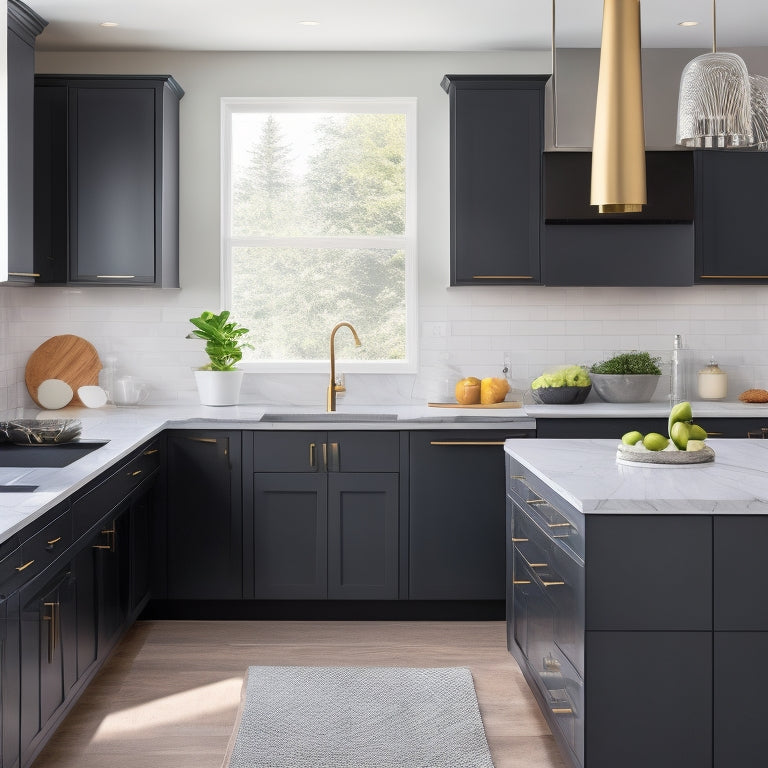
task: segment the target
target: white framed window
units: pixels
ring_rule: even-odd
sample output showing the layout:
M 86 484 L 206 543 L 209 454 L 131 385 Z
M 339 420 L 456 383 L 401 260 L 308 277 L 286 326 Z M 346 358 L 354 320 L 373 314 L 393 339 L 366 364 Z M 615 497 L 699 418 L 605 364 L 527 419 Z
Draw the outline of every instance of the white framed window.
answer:
M 233 318 L 249 329 L 254 350 L 247 350 L 240 367 L 246 370 L 326 371 L 332 327 L 342 319 L 354 324 L 363 344 L 356 351 L 351 334 L 344 331 L 336 335 L 337 357 L 345 359 L 345 371 L 407 373 L 416 371 L 417 330 L 416 241 L 416 99 L 410 98 L 222 98 L 222 244 L 221 307 L 231 310 Z

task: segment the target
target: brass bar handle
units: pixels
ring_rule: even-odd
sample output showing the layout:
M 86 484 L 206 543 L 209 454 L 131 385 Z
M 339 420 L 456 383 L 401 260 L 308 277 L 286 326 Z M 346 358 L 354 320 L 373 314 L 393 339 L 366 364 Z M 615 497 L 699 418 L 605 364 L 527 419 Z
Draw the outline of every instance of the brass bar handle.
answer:
M 101 531 L 102 534 L 108 536 L 110 540 L 110 544 L 102 548 L 110 549 L 108 550 L 115 553 L 116 549 L 116 530 L 114 526 L 110 529 L 106 529 Z
M 531 584 L 531 580 L 513 580 L 513 585 L 524 585 Z
M 133 275 L 117 274 L 103 274 L 101 275 L 96 275 L 96 279 L 133 279 L 137 276 Z
M 512 475 L 511 474 L 510 479 L 515 479 L 523 481 L 526 479 L 525 476 L 519 475 Z
M 154 449 L 149 449 L 143 452 L 143 455 L 148 456 L 152 455 L 159 452 L 160 448 L 152 448 Z
M 530 505 L 547 504 L 548 502 L 544 499 L 540 498 L 536 498 L 538 499 L 528 500 L 526 503 Z
M 552 710 L 551 710 L 553 714 L 573 714 L 573 712 L 572 708 L 568 707 L 563 707 L 561 708 L 552 708 Z
M 559 581 L 547 581 L 541 580 L 542 585 L 545 587 L 556 586 L 565 584 L 565 582 L 561 580 Z
M 187 440 L 196 442 L 216 444 L 218 439 L 214 438 L 189 437 L 186 437 Z
M 111 550 L 111 549 L 110 545 L 92 545 L 93 550 L 94 549 L 101 550 Z
M 20 566 L 16 567 L 17 572 L 21 572 L 23 571 L 30 566 L 35 562 L 34 559 Z
M 530 540 L 527 538 L 518 538 L 512 537 L 511 540 L 514 543 L 518 543 L 527 542 Z
M 62 537 L 60 536 L 53 539 L 47 541 L 46 551 L 53 551 L 54 547 L 54 545 L 61 541 Z
M 322 446 L 323 468 L 323 470 L 327 470 L 328 464 L 328 447 L 326 443 L 323 443 Z
M 505 441 L 431 441 L 429 445 L 436 446 L 503 446 Z
M 135 477 L 143 473 L 143 470 L 139 469 L 134 471 L 129 474 L 130 477 Z
M 316 449 L 316 444 L 313 442 L 309 444 L 309 464 L 311 469 L 317 470 Z
M 531 280 L 535 278 L 530 275 L 473 275 L 473 280 L 482 279 L 496 280 L 509 279 L 514 279 Z
M 335 442 L 330 444 L 330 464 L 329 471 L 340 471 L 340 460 L 339 443 Z
M 31 277 L 37 278 L 40 277 L 40 273 L 17 272 L 8 272 L 8 276 Z

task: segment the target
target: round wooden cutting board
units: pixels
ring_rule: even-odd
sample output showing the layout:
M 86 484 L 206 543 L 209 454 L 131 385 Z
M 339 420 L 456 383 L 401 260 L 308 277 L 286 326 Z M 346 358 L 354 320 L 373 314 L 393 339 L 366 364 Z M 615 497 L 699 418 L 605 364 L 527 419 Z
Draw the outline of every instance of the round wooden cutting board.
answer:
M 102 366 L 96 350 L 92 344 L 83 338 L 68 333 L 50 338 L 38 347 L 31 355 L 26 365 L 25 376 L 26 385 L 30 395 L 38 406 L 43 407 L 39 401 L 37 395 L 39 384 L 48 379 L 61 379 L 71 386 L 74 393 L 72 403 L 80 405 L 81 401 L 77 395 L 78 387 L 98 384 L 98 374 Z

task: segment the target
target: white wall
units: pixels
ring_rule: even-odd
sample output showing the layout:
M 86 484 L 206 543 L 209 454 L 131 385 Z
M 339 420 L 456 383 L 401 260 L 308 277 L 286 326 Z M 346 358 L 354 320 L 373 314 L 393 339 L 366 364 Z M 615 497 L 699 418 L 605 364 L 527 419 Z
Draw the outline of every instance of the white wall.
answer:
M 418 97 L 420 357 L 424 376 L 347 376 L 347 402 L 403 401 L 414 394 L 432 396 L 423 383 L 439 375 L 441 367 L 449 363 L 467 374 L 482 376 L 499 373 L 507 353 L 521 382 L 529 381 L 545 367 L 563 363 L 591 363 L 612 352 L 637 348 L 667 351 L 676 332 L 695 350 L 695 367 L 713 354 L 731 375 L 732 395 L 749 386 L 768 386 L 768 287 L 711 286 L 680 289 L 628 289 L 520 287 L 449 288 L 448 98 L 439 86 L 444 73 L 549 72 L 549 53 L 504 53 L 387 54 L 209 53 L 37 54 L 39 72 L 173 74 L 186 91 L 181 107 L 180 291 L 133 288 L 0 288 L 0 409 L 32 404 L 23 385 L 24 363 L 35 347 L 54 334 L 75 333 L 92 341 L 103 358 L 115 354 L 124 369 L 151 381 L 154 401 L 191 400 L 196 397 L 190 368 L 205 361 L 199 343 L 185 339 L 189 317 L 219 306 L 219 99 L 223 96 L 381 95 Z M 323 375 L 287 376 L 249 374 L 246 378 L 246 395 L 254 402 L 323 403 L 325 384 Z M 666 383 L 656 393 L 663 398 Z

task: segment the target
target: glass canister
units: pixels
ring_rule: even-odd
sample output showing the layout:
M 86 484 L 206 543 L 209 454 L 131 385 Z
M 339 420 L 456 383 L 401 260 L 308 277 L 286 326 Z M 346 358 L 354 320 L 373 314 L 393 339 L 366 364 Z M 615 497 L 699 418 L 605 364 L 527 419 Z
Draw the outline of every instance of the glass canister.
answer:
M 703 400 L 721 400 L 725 398 L 727 394 L 727 373 L 721 370 L 712 357 L 709 364 L 698 372 L 698 395 Z

